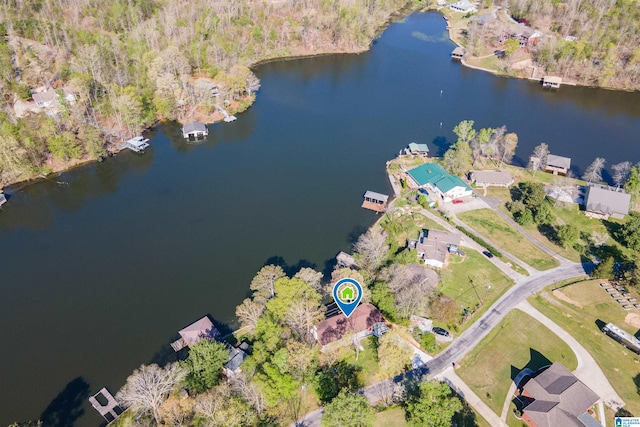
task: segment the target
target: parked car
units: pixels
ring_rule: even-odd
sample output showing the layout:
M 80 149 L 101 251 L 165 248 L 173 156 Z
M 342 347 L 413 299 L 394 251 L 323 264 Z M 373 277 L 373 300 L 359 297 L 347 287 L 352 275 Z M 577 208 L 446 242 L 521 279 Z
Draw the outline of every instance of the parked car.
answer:
M 493 258 L 494 256 L 491 252 L 487 251 L 483 251 L 482 253 L 489 258 Z
M 460 204 L 464 202 L 462 199 L 455 199 L 451 201 L 453 202 L 451 203 L 456 204 Z
M 449 332 L 446 330 L 442 328 L 438 327 L 434 327 L 432 330 L 433 333 L 446 337 L 450 336 L 449 335 Z
M 427 190 L 423 188 L 419 188 L 418 192 L 419 190 L 419 194 L 420 193 L 424 194 L 428 196 L 429 194 Z

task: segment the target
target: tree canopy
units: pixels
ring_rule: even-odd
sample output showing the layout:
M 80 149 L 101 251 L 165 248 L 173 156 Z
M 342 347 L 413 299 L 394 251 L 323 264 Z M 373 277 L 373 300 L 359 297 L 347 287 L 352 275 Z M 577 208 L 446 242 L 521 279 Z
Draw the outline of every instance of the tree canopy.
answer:
M 372 427 L 375 417 L 375 413 L 368 401 L 363 395 L 342 391 L 328 404 L 324 408 L 324 413 L 321 421 L 322 427 Z

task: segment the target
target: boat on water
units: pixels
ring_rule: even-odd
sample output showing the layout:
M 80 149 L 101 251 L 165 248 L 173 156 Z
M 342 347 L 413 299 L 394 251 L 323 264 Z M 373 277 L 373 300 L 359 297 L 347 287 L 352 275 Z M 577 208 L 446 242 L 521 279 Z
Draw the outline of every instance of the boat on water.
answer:
M 7 199 L 3 192 L 3 191 L 0 190 L 0 206 L 1 206 L 7 202 Z

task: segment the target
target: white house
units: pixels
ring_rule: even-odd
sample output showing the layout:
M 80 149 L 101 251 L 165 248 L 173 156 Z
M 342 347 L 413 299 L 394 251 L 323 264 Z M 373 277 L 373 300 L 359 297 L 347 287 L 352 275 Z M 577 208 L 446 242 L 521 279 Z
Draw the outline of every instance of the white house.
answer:
M 459 1 L 449 5 L 449 8 L 454 11 L 459 12 L 466 13 L 477 12 L 477 7 L 471 3 L 467 0 L 461 0 Z

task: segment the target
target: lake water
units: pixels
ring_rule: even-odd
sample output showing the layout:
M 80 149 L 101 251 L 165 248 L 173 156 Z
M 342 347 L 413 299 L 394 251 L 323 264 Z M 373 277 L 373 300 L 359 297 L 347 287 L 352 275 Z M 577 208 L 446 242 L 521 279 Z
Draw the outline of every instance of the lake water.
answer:
M 257 68 L 263 84 L 255 105 L 232 124 L 213 124 L 205 144 L 186 145 L 176 124 L 163 125 L 149 135 L 152 147 L 143 155 L 125 152 L 105 162 L 89 165 L 8 193 L 13 196 L 0 214 L 0 338 L 0 426 L 18 420 L 45 418 L 53 425 L 97 426 L 102 420 L 86 403 L 86 396 L 106 385 L 114 394 L 132 371 L 141 364 L 164 360 L 172 354 L 169 344 L 179 329 L 209 312 L 223 327 L 233 328 L 235 306 L 247 296 L 250 280 L 260 267 L 275 260 L 290 266 L 311 265 L 323 271 L 338 251 L 350 249 L 351 241 L 377 218 L 359 207 L 365 190 L 391 192 L 384 170 L 385 162 L 411 141 L 428 143 L 434 154 L 442 154 L 453 137 L 451 128 L 463 119 L 474 119 L 478 128 L 505 125 L 520 136 L 516 162 L 526 159 L 536 144 L 546 141 L 553 153 L 572 157 L 577 175 L 598 155 L 606 158 L 609 165 L 623 160 L 640 161 L 640 95 L 566 86 L 556 91 L 543 90 L 537 83 L 501 78 L 466 68 L 448 58 L 453 46 L 447 39 L 441 14 L 414 14 L 401 23 L 392 24 L 367 54 L 339 55 L 270 63 Z

